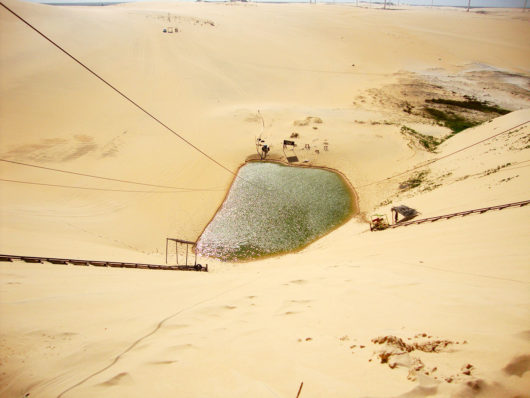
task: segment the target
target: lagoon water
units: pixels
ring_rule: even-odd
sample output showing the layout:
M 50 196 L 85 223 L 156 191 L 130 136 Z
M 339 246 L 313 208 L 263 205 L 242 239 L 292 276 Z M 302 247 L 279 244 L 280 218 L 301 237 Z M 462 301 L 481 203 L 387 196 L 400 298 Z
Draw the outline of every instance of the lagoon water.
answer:
M 266 162 L 252 162 L 241 167 L 224 202 L 220 209 L 205 230 L 198 241 L 197 248 L 199 254 L 228 261 L 248 260 L 260 257 L 296 250 L 319 238 L 335 227 L 346 221 L 353 214 L 354 202 L 350 188 L 341 176 L 333 172 L 321 169 L 292 167 Z

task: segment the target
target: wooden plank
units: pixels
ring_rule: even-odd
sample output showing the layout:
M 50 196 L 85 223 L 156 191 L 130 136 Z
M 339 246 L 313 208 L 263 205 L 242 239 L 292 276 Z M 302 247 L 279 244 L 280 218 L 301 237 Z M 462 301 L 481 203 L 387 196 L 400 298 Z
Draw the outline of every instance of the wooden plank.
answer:
M 69 264 L 70 263 L 77 266 L 88 266 L 89 264 L 89 262 L 85 260 L 69 260 Z
M 107 267 L 108 265 L 108 263 L 104 261 L 90 261 L 89 263 L 94 266 L 103 267 Z
M 194 265 L 186 266 L 173 266 L 154 264 L 147 264 L 131 263 L 90 260 L 71 259 L 38 257 L 20 256 L 16 256 L 0 254 L 0 261 L 11 262 L 14 260 L 20 260 L 29 263 L 39 263 L 48 262 L 54 264 L 61 264 L 66 265 L 71 264 L 79 266 L 88 266 L 90 265 L 102 267 L 118 267 L 147 269 L 164 270 L 193 270 L 200 271 L 204 270 L 207 271 L 207 268 L 201 266 L 201 269 Z M 186 242 L 191 244 L 195 244 L 195 242 Z
M 172 238 L 166 238 L 166 240 L 173 241 L 179 243 L 187 244 L 191 245 L 195 245 L 197 243 L 195 242 L 180 239 Z
M 66 265 L 68 264 L 68 260 L 67 259 L 51 258 L 47 258 L 46 261 L 53 264 L 59 264 Z
M 38 257 L 21 257 L 22 260 L 27 263 L 42 263 L 42 258 Z
M 405 226 L 413 224 L 421 224 L 428 221 L 434 222 L 440 219 L 448 219 L 459 216 L 464 217 L 471 214 L 482 214 L 488 211 L 493 210 L 501 210 L 506 208 L 518 206 L 521 207 L 530 204 L 530 199 L 525 201 L 517 202 L 483 208 L 475 209 L 459 212 L 438 216 L 417 220 L 411 221 L 404 223 L 399 223 L 393 224 L 388 227 L 392 228 L 396 228 L 401 226 Z

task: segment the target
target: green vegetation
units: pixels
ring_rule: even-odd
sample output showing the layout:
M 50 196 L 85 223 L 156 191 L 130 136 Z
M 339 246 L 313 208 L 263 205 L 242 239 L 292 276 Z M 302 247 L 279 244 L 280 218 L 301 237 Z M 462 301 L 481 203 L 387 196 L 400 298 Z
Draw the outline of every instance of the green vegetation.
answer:
M 486 170 L 483 174 L 483 176 L 486 176 L 497 172 L 504 168 L 513 165 L 510 163 L 505 163 L 507 164 L 500 165 L 495 168 Z
M 491 105 L 484 101 L 480 101 L 473 97 L 465 96 L 466 99 L 462 101 L 438 98 L 436 99 L 427 99 L 426 102 L 431 103 L 440 104 L 467 109 L 474 110 L 486 113 L 496 113 L 502 115 L 504 115 L 510 112 L 509 110 L 499 107 L 493 104 Z
M 309 116 L 302 120 L 295 120 L 293 123 L 294 126 L 306 126 L 310 124 L 310 123 L 321 124 L 323 123 L 323 120 L 319 117 Z
M 381 202 L 378 206 L 379 207 L 385 206 L 390 204 L 394 201 L 393 200 L 389 198 Z
M 431 152 L 434 152 L 438 145 L 439 145 L 446 139 L 442 139 L 427 135 L 422 134 L 413 129 L 406 126 L 402 126 L 400 131 L 403 135 L 407 135 L 411 136 L 417 140 L 425 149 Z
M 427 99 L 426 104 L 433 104 L 444 105 L 450 108 L 443 110 L 427 106 L 424 109 L 428 116 L 434 119 L 440 124 L 452 130 L 454 135 L 455 134 L 465 129 L 478 125 L 479 121 L 470 119 L 462 114 L 463 111 L 468 110 L 491 114 L 504 115 L 511 111 L 485 101 L 480 101 L 473 97 L 468 96 L 464 96 L 465 100 L 456 100 L 439 98 Z M 484 116 L 478 116 L 477 119 L 484 119 Z
M 405 113 L 412 114 L 412 110 L 415 108 L 411 104 L 406 101 L 403 104 L 403 110 Z
M 399 188 L 402 190 L 409 190 L 415 188 L 419 186 L 424 182 L 426 177 L 429 173 L 429 171 L 422 171 L 417 173 L 412 176 L 407 180 L 401 183 L 400 182 Z
M 387 125 L 391 125 L 396 124 L 390 121 L 384 120 L 382 121 L 370 121 L 370 124 L 373 125 L 382 125 L 380 124 Z
M 440 123 L 452 130 L 454 135 L 455 134 L 470 127 L 478 125 L 479 123 L 465 118 L 456 114 L 452 112 L 445 112 L 434 108 L 426 107 L 425 110 L 430 116 Z

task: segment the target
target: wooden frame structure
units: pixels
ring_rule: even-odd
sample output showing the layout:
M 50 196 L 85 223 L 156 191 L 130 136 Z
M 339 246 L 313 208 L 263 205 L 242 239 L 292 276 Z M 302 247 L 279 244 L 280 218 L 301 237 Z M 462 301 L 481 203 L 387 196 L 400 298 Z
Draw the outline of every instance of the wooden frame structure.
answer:
M 28 263 L 37 263 L 41 264 L 45 262 L 56 264 L 82 266 L 113 267 L 122 268 L 152 269 L 161 270 L 203 271 L 208 272 L 208 265 L 203 266 L 197 263 L 197 254 L 194 250 L 194 259 L 193 263 L 188 263 L 189 257 L 189 247 L 195 247 L 197 243 L 185 240 L 170 238 L 166 238 L 166 265 L 155 264 L 135 263 L 111 261 L 93 260 L 62 258 L 56 258 L 29 256 L 24 256 L 4 254 L 0 254 L 0 262 L 5 262 L 22 261 Z M 176 242 L 176 259 L 177 265 L 168 265 L 168 250 L 170 241 Z M 178 260 L 178 255 L 179 251 L 178 247 L 178 243 L 186 245 L 186 257 L 185 264 L 179 265 Z
M 175 242 L 175 252 L 177 267 L 180 269 L 193 269 L 199 271 L 203 270 L 208 271 L 208 266 L 204 267 L 203 268 L 201 264 L 197 264 L 197 253 L 192 249 L 196 246 L 196 242 L 173 238 L 166 238 L 166 264 L 168 264 L 169 242 Z M 179 244 L 183 244 L 186 248 L 185 255 L 185 264 L 179 264 Z M 193 263 L 188 263 L 189 255 L 189 251 L 190 245 L 195 256 L 194 257 Z

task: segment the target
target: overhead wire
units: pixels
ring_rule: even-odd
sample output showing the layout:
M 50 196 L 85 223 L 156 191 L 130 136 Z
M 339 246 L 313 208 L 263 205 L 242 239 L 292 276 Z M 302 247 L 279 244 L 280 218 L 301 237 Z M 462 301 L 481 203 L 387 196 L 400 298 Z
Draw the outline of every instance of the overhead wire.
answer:
M 16 161 L 0 158 L 0 161 L 12 164 L 20 165 L 34 168 L 63 173 L 68 174 L 92 178 L 110 181 L 151 187 L 171 189 L 178 190 L 182 190 L 187 192 L 196 191 L 214 191 L 217 189 L 211 189 L 189 188 L 155 184 L 145 183 L 136 181 L 114 178 L 107 177 L 79 172 L 75 172 L 67 170 L 54 168 L 32 164 Z
M 93 187 L 76 186 L 46 183 L 42 183 L 27 181 L 0 178 L 0 181 L 7 182 L 23 184 L 42 186 L 53 187 L 65 188 L 85 190 L 104 191 L 113 192 L 136 193 L 181 193 L 203 191 L 222 191 L 222 189 L 200 190 L 175 190 L 171 191 L 149 190 L 132 190 L 99 188 Z
M 238 175 L 238 173 L 231 170 L 182 136 L 155 116 L 129 97 L 71 54 L 66 50 L 3 3 L 0 1 L 0 5 L 17 18 L 78 64 L 138 109 L 154 120 L 160 125 L 183 141 L 186 144 L 217 165 L 237 178 L 240 178 L 250 183 Z M 413 168 L 383 179 L 359 186 L 356 188 L 362 188 L 388 181 L 397 177 L 428 166 L 436 162 L 489 140 L 523 125 L 530 121 L 526 121 L 518 125 L 472 144 L 451 153 L 424 163 Z M 124 182 L 138 185 L 142 185 L 162 188 L 183 189 L 179 187 L 174 187 L 123 180 L 92 175 L 84 173 L 80 173 L 34 165 L 27 164 L 20 162 L 11 161 L 4 159 L 0 159 L 1 161 L 60 172 L 113 181 Z M 267 187 L 261 186 L 260 189 L 269 190 Z
M 524 125 L 530 122 L 528 120 L 524 122 L 498 133 L 476 142 L 472 144 L 459 149 L 446 155 L 428 161 L 422 164 L 405 171 L 396 174 L 389 177 L 366 184 L 358 186 L 356 188 L 364 188 L 373 185 L 388 181 L 397 177 L 407 174 L 411 172 L 428 166 L 434 163 L 468 149 L 482 143 L 492 139 L 501 135 Z
M 237 173 L 233 171 L 209 155 L 166 124 L 113 85 L 62 47 L 53 40 L 7 6 L 1 1 L 0 5 L 17 18 L 33 30 L 74 61 L 87 71 L 125 99 L 160 125 L 180 139 L 186 144 L 218 166 L 236 177 Z

